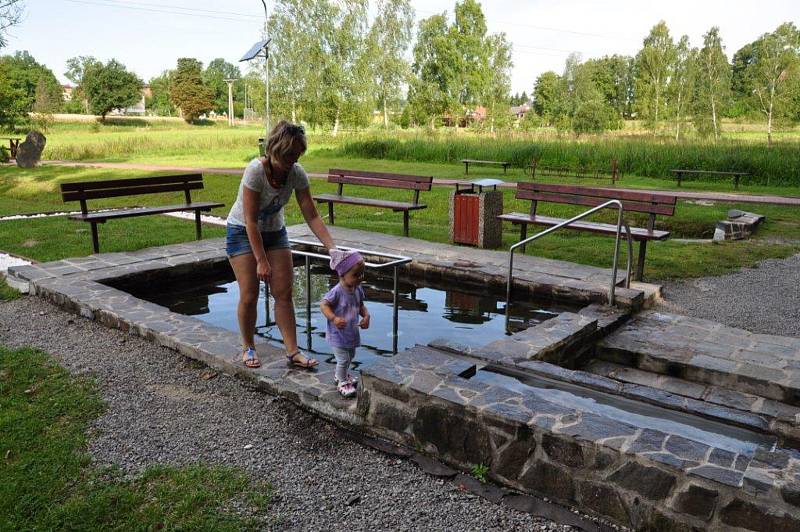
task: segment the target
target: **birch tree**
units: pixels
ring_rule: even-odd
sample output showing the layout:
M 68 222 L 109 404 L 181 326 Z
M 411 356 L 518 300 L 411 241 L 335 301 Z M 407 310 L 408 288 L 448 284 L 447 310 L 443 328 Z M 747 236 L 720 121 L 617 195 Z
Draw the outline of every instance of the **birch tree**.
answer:
M 377 89 L 377 98 L 382 110 L 384 128 L 388 128 L 388 108 L 391 103 L 399 101 L 401 94 L 401 85 L 408 77 L 410 73 L 410 65 L 404 56 L 410 45 L 413 35 L 414 12 L 408 0 L 378 0 L 378 14 L 370 30 L 369 38 L 370 54 L 374 66 L 373 71 L 374 83 Z
M 695 70 L 697 50 L 691 48 L 688 36 L 683 35 L 677 44 L 673 74 L 670 80 L 668 91 L 672 102 L 675 124 L 675 139 L 679 141 L 681 134 L 681 126 L 685 121 L 695 81 Z
M 781 25 L 772 33 L 767 33 L 761 36 L 752 46 L 753 55 L 751 63 L 746 67 L 745 74 L 746 84 L 753 94 L 759 109 L 766 116 L 767 126 L 768 146 L 772 147 L 772 136 L 773 120 L 776 114 L 784 111 L 785 98 L 787 94 L 785 90 L 792 75 L 797 75 L 798 59 L 798 52 L 800 48 L 800 34 L 794 24 L 789 22 Z
M 697 107 L 695 117 L 698 128 L 701 132 L 713 132 L 714 139 L 719 139 L 721 130 L 720 123 L 720 115 L 722 108 L 730 94 L 731 68 L 724 51 L 718 27 L 712 27 L 704 36 L 704 46 L 699 50 L 697 63 L 698 71 L 697 98 L 696 103 Z
M 487 107 L 490 120 L 490 132 L 494 132 L 497 119 L 500 118 L 500 122 L 506 122 L 502 119 L 509 116 L 507 104 L 511 86 L 510 71 L 513 65 L 511 54 L 511 45 L 507 42 L 505 33 L 491 35 L 488 40 L 489 55 L 488 59 L 489 67 L 489 77 L 482 100 Z
M 643 47 L 636 58 L 638 103 L 643 116 L 652 127 L 654 132 L 658 129 L 659 121 L 663 117 L 662 109 L 665 105 L 665 94 L 669 81 L 675 58 L 675 46 L 666 23 L 662 20 L 651 29 L 649 35 L 643 40 Z

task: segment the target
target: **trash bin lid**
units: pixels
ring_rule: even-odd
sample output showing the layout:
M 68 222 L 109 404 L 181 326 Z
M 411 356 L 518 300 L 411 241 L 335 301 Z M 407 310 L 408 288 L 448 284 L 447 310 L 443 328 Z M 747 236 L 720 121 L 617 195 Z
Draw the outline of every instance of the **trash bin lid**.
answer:
M 480 179 L 470 180 L 465 183 L 467 183 L 482 187 L 485 186 L 494 186 L 505 183 L 503 180 L 491 178 L 484 178 Z

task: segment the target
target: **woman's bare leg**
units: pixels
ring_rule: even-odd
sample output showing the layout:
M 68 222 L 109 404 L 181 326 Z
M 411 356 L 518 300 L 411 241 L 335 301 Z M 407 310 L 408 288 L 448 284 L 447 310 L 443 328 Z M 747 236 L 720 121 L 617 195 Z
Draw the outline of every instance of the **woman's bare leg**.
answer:
M 270 291 L 275 301 L 275 309 L 276 321 L 281 333 L 287 354 L 291 355 L 298 351 L 296 332 L 296 320 L 292 297 L 293 277 L 293 263 L 290 249 L 267 250 L 267 256 L 271 269 Z M 302 356 L 297 356 L 297 362 L 302 363 L 306 362 Z
M 239 288 L 239 300 L 237 310 L 237 314 L 243 348 L 254 347 L 254 338 L 257 315 L 257 306 L 259 291 L 259 281 L 256 275 L 256 262 L 253 254 L 249 253 L 228 258 L 235 275 Z

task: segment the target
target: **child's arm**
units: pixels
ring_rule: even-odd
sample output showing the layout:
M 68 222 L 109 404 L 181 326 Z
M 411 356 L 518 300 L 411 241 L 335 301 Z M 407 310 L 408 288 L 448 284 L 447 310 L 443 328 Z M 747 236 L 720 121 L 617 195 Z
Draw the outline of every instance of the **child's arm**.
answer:
M 362 318 L 359 325 L 363 330 L 369 328 L 370 322 L 370 315 L 365 305 L 362 303 L 359 309 L 359 314 Z
M 328 321 L 332 321 L 337 328 L 340 329 L 344 328 L 346 326 L 346 322 L 343 318 L 337 317 L 332 309 L 329 301 L 323 299 L 320 304 L 321 311 Z

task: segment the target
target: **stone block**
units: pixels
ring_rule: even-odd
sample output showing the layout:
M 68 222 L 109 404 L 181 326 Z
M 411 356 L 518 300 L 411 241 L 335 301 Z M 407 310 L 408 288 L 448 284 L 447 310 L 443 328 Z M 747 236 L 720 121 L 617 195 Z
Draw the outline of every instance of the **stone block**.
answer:
M 412 416 L 408 413 L 387 402 L 377 400 L 373 397 L 371 403 L 372 410 L 371 423 L 398 433 L 402 433 L 408 430 L 411 425 L 413 420 Z
M 720 510 L 720 519 L 723 523 L 735 527 L 739 527 L 759 532 L 795 532 L 800 529 L 800 520 L 793 517 L 783 512 L 771 510 L 741 499 L 736 498 Z
M 577 487 L 577 493 L 579 504 L 584 507 L 594 512 L 607 517 L 625 526 L 630 526 L 629 517 L 620 497 L 616 490 L 607 485 L 595 482 L 587 481 L 579 481 Z
M 564 503 L 570 503 L 574 501 L 575 493 L 572 481 L 573 476 L 569 470 L 555 465 L 545 461 L 541 460 L 530 466 L 520 478 L 520 482 L 525 488 L 557 500 Z
M 711 490 L 692 484 L 686 490 L 679 493 L 674 503 L 674 508 L 679 512 L 688 514 L 699 518 L 708 521 L 712 516 L 716 506 L 718 498 L 718 492 Z
M 476 464 L 481 463 L 491 466 L 493 455 L 490 437 L 485 426 L 464 418 L 458 410 L 435 405 L 426 405 L 418 408 L 413 425 L 413 433 L 420 443 L 429 443 L 435 445 L 439 453 L 444 456 L 448 456 L 463 464 Z
M 571 467 L 582 467 L 585 463 L 583 451 L 582 447 L 577 443 L 571 439 L 556 436 L 549 433 L 544 433 L 542 439 L 542 447 L 545 451 L 547 455 L 552 461 Z
M 536 441 L 531 437 L 523 439 L 513 440 L 500 451 L 498 451 L 493 467 L 493 471 L 499 475 L 511 480 L 516 480 L 519 476 L 529 458 L 534 452 L 536 448 Z
M 622 488 L 632 491 L 648 499 L 657 501 L 665 499 L 671 492 L 676 482 L 675 476 L 656 468 L 642 465 L 636 462 L 628 462 L 608 477 L 608 480 L 615 483 Z

